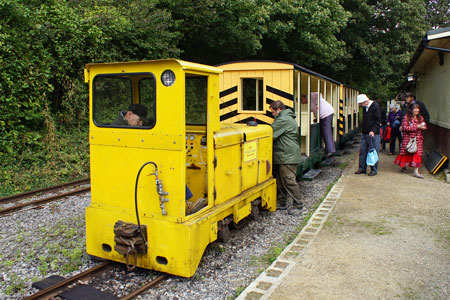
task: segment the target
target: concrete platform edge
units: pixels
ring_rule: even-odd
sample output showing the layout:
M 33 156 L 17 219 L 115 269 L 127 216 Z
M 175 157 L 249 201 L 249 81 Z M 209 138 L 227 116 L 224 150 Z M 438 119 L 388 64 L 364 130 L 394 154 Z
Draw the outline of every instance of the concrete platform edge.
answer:
M 250 284 L 236 299 L 241 300 L 257 299 L 262 300 L 268 299 L 280 284 L 284 278 L 295 266 L 298 260 L 314 240 L 321 230 L 327 219 L 333 210 L 344 189 L 343 180 L 346 176 L 341 176 L 328 193 L 322 202 L 311 217 L 308 222 L 300 232 L 293 242 L 286 247 L 277 259 Z

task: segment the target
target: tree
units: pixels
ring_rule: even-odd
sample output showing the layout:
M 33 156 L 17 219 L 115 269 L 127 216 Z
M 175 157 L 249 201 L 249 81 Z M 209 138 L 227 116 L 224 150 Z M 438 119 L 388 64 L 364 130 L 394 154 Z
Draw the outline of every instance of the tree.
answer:
M 157 7 L 168 10 L 173 18 L 177 31 L 181 33 L 182 37 L 178 46 L 183 51 L 181 55 L 182 59 L 214 65 L 229 60 L 247 59 L 261 48 L 261 39 L 266 30 L 266 24 L 268 17 L 264 4 L 270 2 L 265 0 L 246 1 L 240 0 L 194 0 L 160 0 Z
M 351 55 L 345 60 L 346 70 L 337 74 L 341 80 L 355 86 L 372 97 L 379 97 L 383 99 L 389 99 L 404 79 L 402 75 L 427 27 L 425 19 L 425 8 L 422 0 L 384 0 L 380 1 L 368 0 L 345 0 L 343 4 L 346 10 L 352 14 L 347 26 L 338 36 L 347 44 L 347 52 Z
M 136 0 L 123 1 L 93 0 L 80 1 L 36 0 L 0 0 L 0 65 L 0 103 L 4 112 L 0 115 L 0 152 L 18 156 L 27 145 L 42 146 L 42 137 L 48 135 L 50 129 L 55 127 L 55 122 L 69 127 L 73 125 L 87 124 L 87 90 L 83 80 L 83 69 L 85 64 L 90 62 L 121 61 L 137 60 L 179 56 L 180 51 L 176 46 L 180 35 L 172 28 L 173 24 L 170 14 L 166 10 L 156 8 L 154 1 Z
M 427 21 L 432 29 L 435 29 L 450 26 L 450 2 L 442 0 L 425 0 L 425 5 L 427 12 L 426 17 Z
M 280 0 L 278 1 L 270 1 L 266 8 L 268 12 L 270 20 L 267 24 L 268 29 L 262 40 L 263 47 L 258 54 L 263 58 L 284 60 L 294 62 L 307 67 L 312 68 L 316 71 L 327 73 L 343 69 L 342 60 L 346 55 L 345 45 L 343 41 L 338 40 L 336 36 L 346 25 L 348 18 L 351 14 L 347 13 L 337 0 Z

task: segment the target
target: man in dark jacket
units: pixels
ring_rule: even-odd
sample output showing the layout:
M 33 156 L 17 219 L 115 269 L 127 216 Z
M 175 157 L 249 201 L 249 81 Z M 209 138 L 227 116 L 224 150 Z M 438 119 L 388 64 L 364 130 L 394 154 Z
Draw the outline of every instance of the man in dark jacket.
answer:
M 286 109 L 285 105 L 280 101 L 275 101 L 270 104 L 270 109 L 275 119 L 272 125 L 273 133 L 273 162 L 277 185 L 277 205 L 279 209 L 287 209 L 290 214 L 292 211 L 292 207 L 301 209 L 303 205 L 300 196 L 300 192 L 296 177 L 297 166 L 301 161 L 300 154 L 301 156 L 300 147 L 298 141 L 298 127 L 295 121 L 295 115 L 290 109 Z
M 371 144 L 376 150 L 378 154 L 380 146 L 380 124 L 381 118 L 380 107 L 378 103 L 369 99 L 366 94 L 361 94 L 357 96 L 357 103 L 363 107 L 362 134 L 360 146 L 359 164 L 359 168 L 354 174 L 366 174 L 367 165 L 366 161 L 369 148 Z M 367 176 L 372 176 L 377 175 L 378 171 L 378 162 L 373 166 L 371 166 L 371 171 Z
M 428 111 L 424 103 L 420 101 L 415 99 L 415 97 L 414 93 L 410 92 L 406 92 L 405 94 L 405 98 L 406 102 L 402 107 L 401 112 L 402 113 L 401 120 L 402 121 L 407 112 L 407 108 L 411 105 L 415 103 L 419 104 L 420 110 L 420 114 L 424 117 L 426 124 L 429 124 L 430 120 L 429 112 Z

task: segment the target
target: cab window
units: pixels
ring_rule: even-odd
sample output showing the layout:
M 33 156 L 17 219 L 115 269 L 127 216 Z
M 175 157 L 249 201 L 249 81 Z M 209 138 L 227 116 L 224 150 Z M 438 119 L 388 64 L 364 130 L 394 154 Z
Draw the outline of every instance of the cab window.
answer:
M 186 124 L 193 125 L 206 125 L 207 105 L 207 76 L 196 76 L 187 74 L 186 78 L 185 95 L 186 110 L 185 111 Z
M 147 129 L 153 127 L 155 123 L 156 101 L 156 85 L 154 77 L 150 74 L 131 74 L 121 75 L 99 75 L 94 78 L 93 87 L 93 118 L 96 125 L 102 127 L 118 127 Z

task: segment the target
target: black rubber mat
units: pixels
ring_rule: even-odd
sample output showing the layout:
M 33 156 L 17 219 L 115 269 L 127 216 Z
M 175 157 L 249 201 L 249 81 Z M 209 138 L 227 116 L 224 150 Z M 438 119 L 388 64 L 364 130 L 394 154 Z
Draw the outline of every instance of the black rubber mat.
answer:
M 41 290 L 53 285 L 54 285 L 64 280 L 65 280 L 65 278 L 57 275 L 52 275 L 42 280 L 32 283 L 32 286 L 36 288 Z
M 119 298 L 110 293 L 98 290 L 92 286 L 88 285 L 77 285 L 72 289 L 64 292 L 58 295 L 60 297 L 64 299 L 71 300 L 119 300 Z M 32 283 L 32 286 L 36 288 L 41 290 L 56 284 L 66 279 L 65 278 L 57 275 L 52 275 L 40 281 Z

